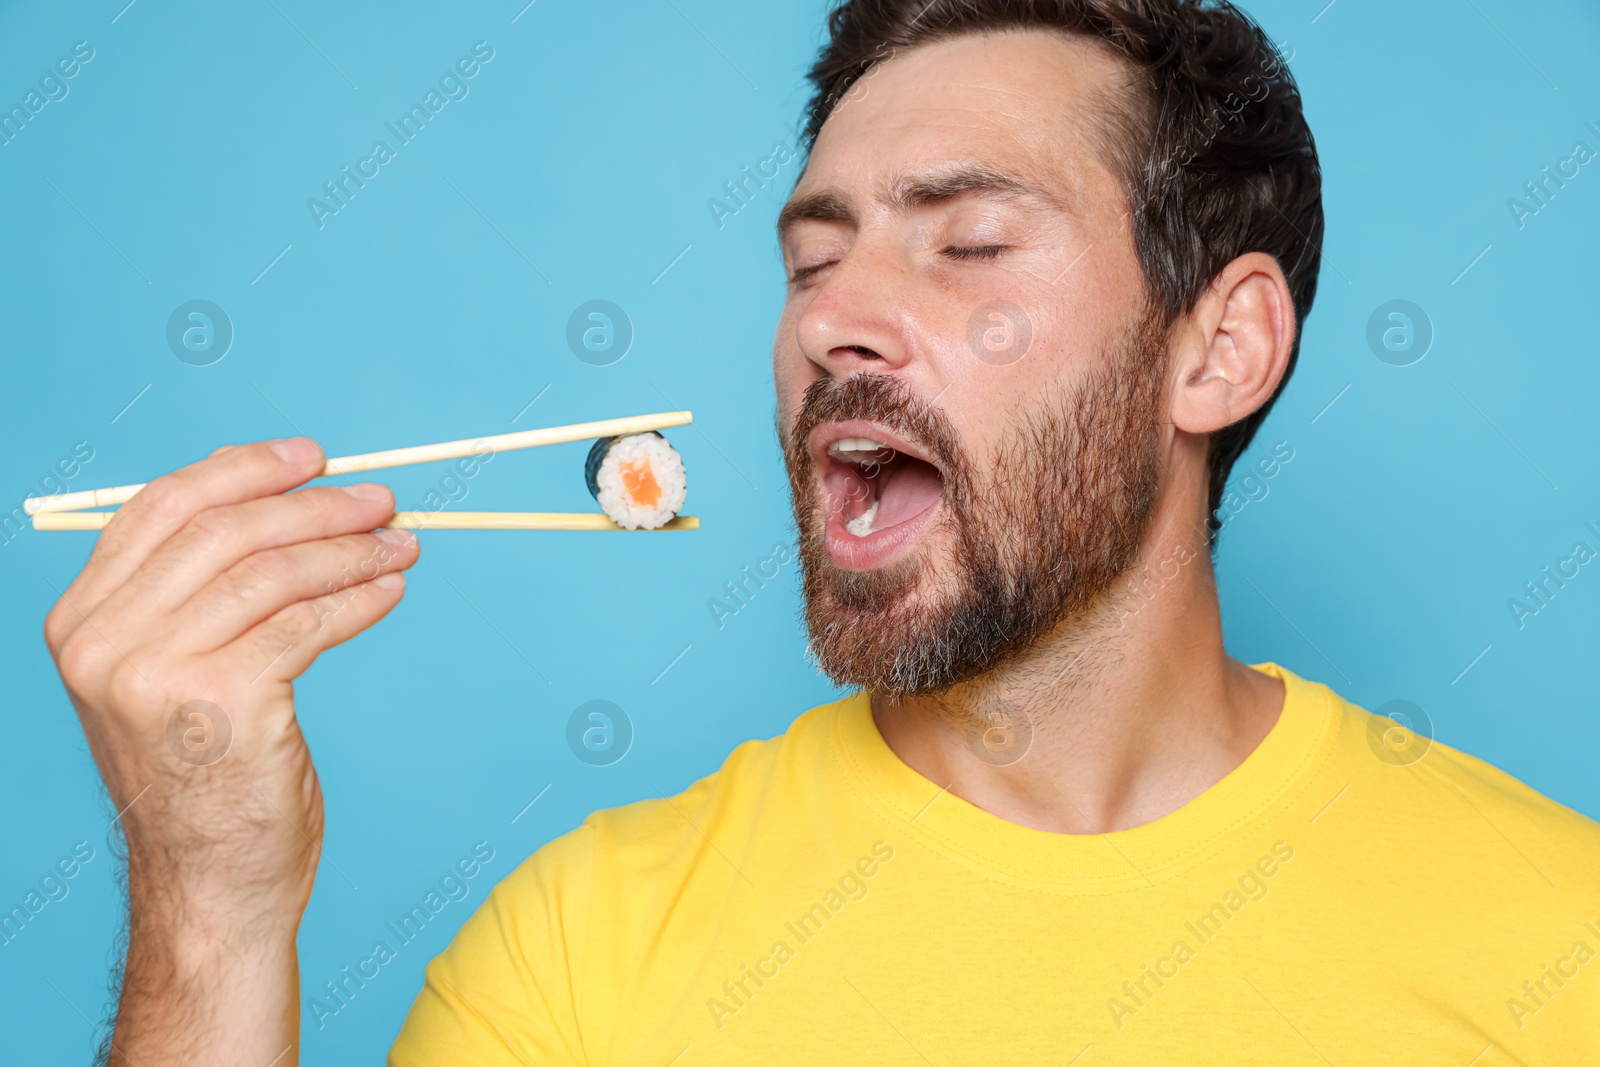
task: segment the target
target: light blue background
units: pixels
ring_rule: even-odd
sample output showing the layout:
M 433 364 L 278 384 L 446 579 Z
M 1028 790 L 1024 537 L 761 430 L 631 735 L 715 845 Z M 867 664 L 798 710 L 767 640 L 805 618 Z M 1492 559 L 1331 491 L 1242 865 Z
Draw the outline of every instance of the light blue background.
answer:
M 306 432 L 336 454 L 687 406 L 697 425 L 672 434 L 687 461 L 699 534 L 652 536 L 432 533 L 401 609 L 369 635 L 327 656 L 299 683 L 299 710 L 327 792 L 326 854 L 300 940 L 305 995 L 355 960 L 477 840 L 497 850 L 485 872 L 320 1032 L 306 1013 L 303 1063 L 372 1062 L 394 1037 L 430 957 L 518 860 L 595 809 L 683 788 L 747 738 L 770 736 L 833 691 L 805 662 L 792 567 L 719 629 L 706 602 L 791 535 L 767 360 L 782 288 L 771 223 L 795 169 L 719 229 L 706 202 L 792 135 L 823 14 L 817 2 L 512 0 L 432 5 L 249 0 L 240 5 L 117 0 L 0 8 L 0 102 L 9 106 L 80 39 L 96 56 L 0 155 L 0 341 L 5 350 L 0 487 L 8 508 L 81 439 L 96 450 L 74 489 L 141 481 L 229 442 Z M 1594 414 L 1600 379 L 1594 328 L 1600 165 L 1589 165 L 1519 230 L 1506 201 L 1581 140 L 1600 150 L 1599 12 L 1584 0 L 1547 0 L 1534 20 L 1513 0 L 1271 1 L 1251 7 L 1292 58 L 1323 158 L 1328 226 L 1322 282 L 1297 374 L 1250 456 L 1286 440 L 1295 456 L 1224 531 L 1219 574 L 1229 645 L 1241 659 L 1274 659 L 1371 707 L 1402 697 L 1428 710 L 1440 738 L 1492 761 L 1577 810 L 1599 816 L 1600 564 L 1591 564 L 1519 631 L 1506 602 L 1581 539 L 1600 550 Z M 38 633 L 45 612 L 88 555 L 93 535 L 25 532 L 0 549 L 6 725 L 0 755 L 0 904 L 9 909 L 79 839 L 98 856 L 0 955 L 7 1062 L 85 1063 L 107 1005 L 106 970 L 120 917 L 98 778 Z M 305 204 L 480 39 L 496 51 L 470 86 L 320 231 Z M 470 509 L 587 509 L 579 444 L 497 457 L 471 484 Z M 618 702 L 637 729 L 631 752 L 609 768 L 580 764 L 563 741 L 567 714 L 593 697 Z M 607 368 L 580 363 L 564 344 L 568 313 L 593 297 L 623 305 L 637 330 L 630 354 Z M 209 368 L 180 363 L 163 340 L 168 314 L 194 297 L 220 303 L 237 329 L 231 353 Z M 1396 297 L 1425 307 L 1437 332 L 1430 353 L 1407 368 L 1382 363 L 1365 343 L 1368 315 Z M 403 505 L 419 499 L 443 472 L 431 466 L 389 473 Z

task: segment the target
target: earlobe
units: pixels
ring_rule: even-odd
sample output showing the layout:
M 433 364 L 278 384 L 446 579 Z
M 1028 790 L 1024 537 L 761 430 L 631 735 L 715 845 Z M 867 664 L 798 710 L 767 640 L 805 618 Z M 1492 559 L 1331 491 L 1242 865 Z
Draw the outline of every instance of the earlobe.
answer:
M 1187 316 L 1186 329 L 1176 332 L 1181 340 L 1171 414 L 1177 429 L 1198 435 L 1214 432 L 1245 418 L 1272 398 L 1286 370 L 1295 330 L 1294 309 L 1287 282 L 1274 257 L 1251 252 L 1229 263 Z

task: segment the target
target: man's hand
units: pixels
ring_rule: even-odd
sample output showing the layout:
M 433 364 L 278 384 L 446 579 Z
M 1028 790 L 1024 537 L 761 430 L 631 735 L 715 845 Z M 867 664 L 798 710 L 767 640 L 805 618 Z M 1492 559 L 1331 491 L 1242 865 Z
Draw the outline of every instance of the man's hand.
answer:
M 367 629 L 396 606 L 419 550 L 414 535 L 401 531 L 370 532 L 393 513 L 393 495 L 383 486 L 322 487 L 286 492 L 321 473 L 325 458 L 313 441 L 296 439 L 221 448 L 210 458 L 149 483 L 107 526 L 84 569 L 48 615 L 44 633 L 121 820 L 128 846 L 129 950 L 110 1063 L 154 1065 L 227 1062 L 287 1065 L 297 1062 L 298 1006 L 294 937 L 312 888 L 323 829 L 322 794 L 295 716 L 292 683 L 323 651 Z

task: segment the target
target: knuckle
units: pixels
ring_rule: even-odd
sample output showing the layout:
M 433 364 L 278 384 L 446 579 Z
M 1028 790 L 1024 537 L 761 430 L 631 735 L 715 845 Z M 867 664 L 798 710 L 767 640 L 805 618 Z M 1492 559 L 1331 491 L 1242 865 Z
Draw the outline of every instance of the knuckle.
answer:
M 253 599 L 272 592 L 289 580 L 290 574 L 281 554 L 276 552 L 260 552 L 247 557 L 232 567 L 228 573 L 226 589 L 229 594 L 239 599 Z
M 81 690 L 106 677 L 111 671 L 111 649 L 106 641 L 85 627 L 78 627 L 61 645 L 58 657 L 58 665 L 62 678 L 72 689 Z
M 201 552 L 215 551 L 232 544 L 237 538 L 239 531 L 239 523 L 226 509 L 212 508 L 201 512 L 190 521 L 186 531 Z
M 323 627 L 323 612 L 314 604 L 310 602 L 301 602 L 293 607 L 290 613 L 292 630 L 299 637 L 305 637 L 315 633 Z
M 170 521 L 180 521 L 188 516 L 192 508 L 191 495 L 181 480 L 174 475 L 161 476 L 147 484 L 139 493 L 145 509 L 152 515 Z
M 104 688 L 112 708 L 124 711 L 134 710 L 142 705 L 148 692 L 148 680 L 127 662 L 119 659 L 106 668 Z
M 64 599 L 57 601 L 47 615 L 43 627 L 44 640 L 52 655 L 59 655 L 75 626 L 76 616 Z
M 268 631 L 269 643 L 278 646 L 296 644 L 313 634 L 320 628 L 321 616 L 311 603 L 301 602 L 283 610 L 275 617 Z

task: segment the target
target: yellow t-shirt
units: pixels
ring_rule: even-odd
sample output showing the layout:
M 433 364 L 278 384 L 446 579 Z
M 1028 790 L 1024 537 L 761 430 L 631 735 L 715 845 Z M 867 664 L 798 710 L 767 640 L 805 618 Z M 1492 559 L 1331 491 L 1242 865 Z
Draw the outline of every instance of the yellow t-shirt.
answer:
M 1002 1064 L 1449 1065 L 1600 1064 L 1600 827 L 1478 760 L 1436 743 L 1413 763 L 1380 758 L 1382 720 L 1271 664 L 1257 668 L 1284 681 L 1288 697 L 1277 725 L 1240 767 L 1182 809 L 1143 827 L 1101 835 L 1059 835 L 1013 825 L 946 792 L 902 763 L 879 736 L 864 693 L 804 713 L 781 738 L 741 745 L 720 770 L 676 796 L 596 813 L 512 872 L 433 963 L 388 1062 L 399 1067 L 550 1065 Z

